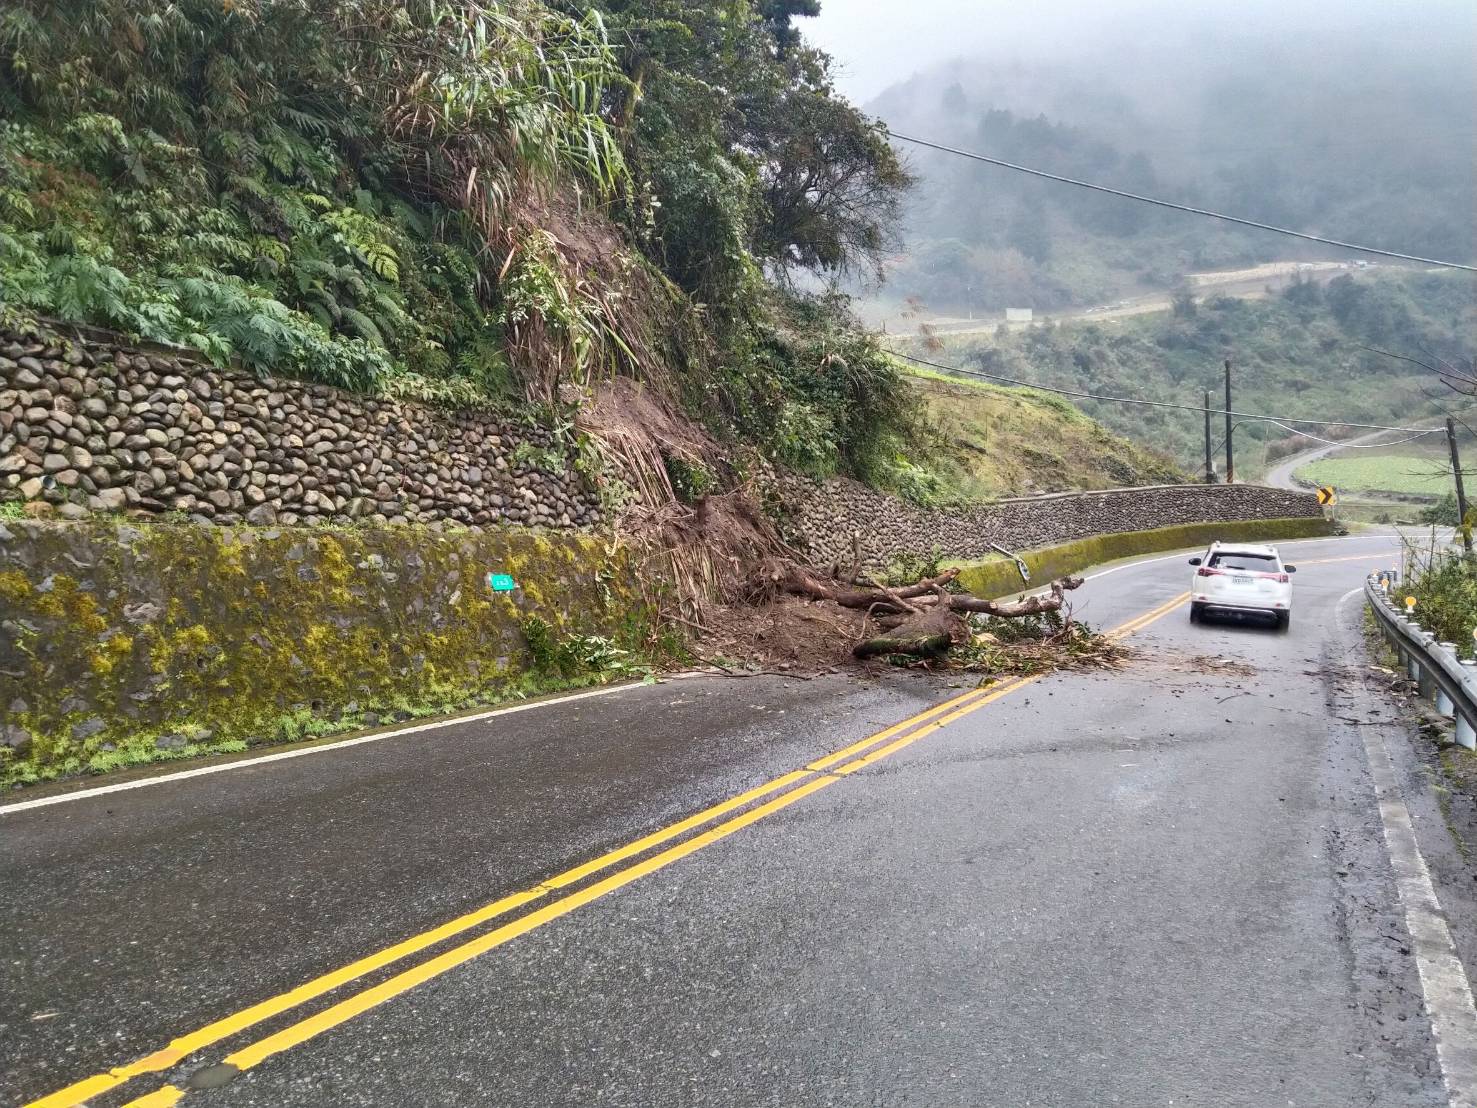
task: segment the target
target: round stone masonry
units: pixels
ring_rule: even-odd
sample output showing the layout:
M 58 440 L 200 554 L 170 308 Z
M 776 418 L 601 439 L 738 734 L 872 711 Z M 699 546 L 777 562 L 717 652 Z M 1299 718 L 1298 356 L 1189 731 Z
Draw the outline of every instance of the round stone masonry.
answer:
M 849 480 L 835 479 L 820 484 L 794 476 L 776 478 L 772 488 L 784 507 L 789 535 L 804 546 L 816 564 L 851 563 L 854 541 L 867 567 L 884 567 L 899 556 L 939 549 L 952 559 L 977 559 L 991 555 L 994 543 L 1014 551 L 1053 545 L 1099 534 L 1144 530 L 1188 523 L 1320 516 L 1315 495 L 1252 485 L 1165 485 L 1013 498 L 950 509 L 922 509 Z
M 293 525 L 348 522 L 587 527 L 601 522 L 599 495 L 568 466 L 557 471 L 532 463 L 553 456 L 551 435 L 510 426 L 485 413 L 457 412 L 214 367 L 185 352 L 140 349 L 121 337 L 60 327 L 71 337 L 0 332 L 0 485 L 12 498 L 49 503 L 58 515 L 121 510 L 182 514 L 199 522 Z

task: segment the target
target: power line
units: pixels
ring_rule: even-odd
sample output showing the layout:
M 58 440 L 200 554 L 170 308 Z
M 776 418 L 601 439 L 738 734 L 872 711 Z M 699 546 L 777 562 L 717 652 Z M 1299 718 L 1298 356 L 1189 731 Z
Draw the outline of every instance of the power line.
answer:
M 1326 425 L 1333 424 L 1357 429 L 1414 433 L 1413 438 L 1444 430 L 1444 428 L 1423 428 L 1355 423 L 1334 419 L 1304 419 L 1224 410 L 1182 403 L 1112 396 L 1046 386 L 983 371 L 948 365 L 920 358 L 887 348 L 882 348 L 889 354 L 907 361 L 952 373 L 986 379 L 1010 385 L 1063 395 L 1109 402 L 1171 409 L 1216 415 L 1229 415 L 1235 418 L 1290 424 Z M 1316 437 L 1289 427 L 1284 429 L 1310 437 Z
M 1095 183 L 1072 178 L 902 134 L 889 129 L 887 133 L 891 138 L 992 165 L 1128 199 L 1324 244 L 1365 253 L 1477 273 L 1477 266 L 1401 253 L 1333 239 L 1130 192 Z
M 1404 438 L 1378 443 L 1367 443 L 1363 444 L 1350 441 L 1331 440 L 1290 426 L 1273 419 L 1237 421 L 1236 427 L 1249 422 L 1268 422 L 1290 433 L 1327 445 L 1344 449 L 1381 449 L 1413 441 L 1431 434 L 1439 433 L 1440 429 L 1434 429 L 1417 433 Z M 1212 453 L 1218 452 L 1226 443 L 1223 437 L 1212 448 Z
M 1427 435 L 1437 433 L 1440 429 L 1435 428 L 1418 432 L 1407 437 L 1380 443 L 1372 443 L 1362 444 L 1328 439 L 1294 428 L 1279 420 L 1269 418 L 1265 421 L 1284 430 L 1313 440 L 1321 443 L 1347 449 L 1380 449 L 1409 442 Z

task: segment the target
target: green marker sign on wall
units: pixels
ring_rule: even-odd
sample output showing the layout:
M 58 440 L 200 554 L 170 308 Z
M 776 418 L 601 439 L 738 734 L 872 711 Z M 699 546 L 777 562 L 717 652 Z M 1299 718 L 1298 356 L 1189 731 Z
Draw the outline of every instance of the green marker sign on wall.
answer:
M 503 574 L 489 573 L 487 577 L 489 588 L 495 592 L 507 592 L 515 590 L 517 586 L 515 580 L 511 575 Z

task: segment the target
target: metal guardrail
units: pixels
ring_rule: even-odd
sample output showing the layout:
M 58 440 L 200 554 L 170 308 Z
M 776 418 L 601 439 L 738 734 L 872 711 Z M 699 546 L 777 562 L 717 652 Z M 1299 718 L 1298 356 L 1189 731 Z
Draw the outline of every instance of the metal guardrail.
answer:
M 1469 750 L 1477 749 L 1477 660 L 1458 658 L 1456 644 L 1441 641 L 1397 608 L 1381 583 L 1380 575 L 1370 575 L 1365 582 L 1366 599 L 1385 638 L 1396 652 L 1407 676 L 1416 683 L 1422 696 L 1433 703 L 1440 713 L 1455 720 L 1455 737 L 1458 744 Z

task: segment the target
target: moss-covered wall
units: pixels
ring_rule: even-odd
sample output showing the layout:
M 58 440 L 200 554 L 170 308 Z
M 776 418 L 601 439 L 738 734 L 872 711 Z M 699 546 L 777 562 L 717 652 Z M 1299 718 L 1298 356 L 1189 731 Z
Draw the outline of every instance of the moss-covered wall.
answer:
M 184 525 L 124 525 L 102 520 L 72 524 L 5 521 L 0 527 L 0 780 L 12 783 L 374 724 L 497 698 L 537 680 L 543 685 L 568 682 L 580 667 L 551 665 L 551 651 L 579 636 L 602 636 L 585 649 L 639 645 L 651 631 L 650 613 L 628 551 L 591 534 L 523 532 L 438 532 L 417 528 L 329 529 L 231 529 Z M 513 593 L 492 593 L 486 577 L 493 572 L 512 574 L 520 587 Z M 535 633 L 543 658 L 535 658 L 524 632 L 529 617 L 544 621 L 549 634 Z
M 1263 542 L 1331 535 L 1333 525 L 1320 517 L 1185 524 L 1142 531 L 1105 534 L 1020 553 L 1030 572 L 1033 586 L 1117 559 L 1208 544 L 1214 540 Z M 1020 592 L 1023 586 L 1013 561 L 998 557 L 965 565 L 959 579 L 961 584 L 977 597 L 996 598 Z

